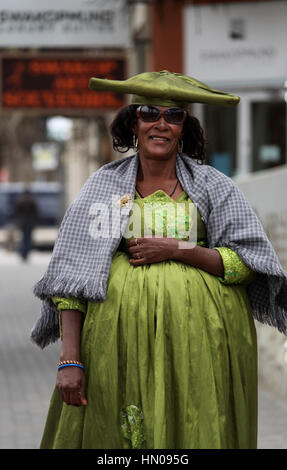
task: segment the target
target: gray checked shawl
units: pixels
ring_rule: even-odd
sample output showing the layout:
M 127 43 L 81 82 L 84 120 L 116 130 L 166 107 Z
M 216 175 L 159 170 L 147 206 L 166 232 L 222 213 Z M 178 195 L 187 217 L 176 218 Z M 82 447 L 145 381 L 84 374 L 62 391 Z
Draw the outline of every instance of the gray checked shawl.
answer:
M 139 156 L 135 155 L 106 164 L 90 176 L 64 216 L 50 262 L 44 276 L 34 285 L 34 294 L 42 300 L 40 317 L 33 328 L 31 339 L 42 348 L 59 338 L 58 310 L 51 300 L 51 296 L 67 297 L 71 296 L 101 302 L 105 300 L 108 277 L 113 256 L 118 247 L 126 227 L 134 198 Z M 283 269 L 256 215 L 243 195 L 235 185 L 232 180 L 208 165 L 202 165 L 184 154 L 178 154 L 176 161 L 176 173 L 182 187 L 197 207 L 206 226 L 208 247 L 225 246 L 231 248 L 237 253 L 247 266 L 258 273 L 255 280 L 248 286 L 247 290 L 254 316 L 257 320 L 275 327 L 285 335 L 287 331 L 287 274 Z M 99 207 L 103 210 L 105 217 L 101 219 L 105 236 L 95 238 L 91 230 L 93 220 Z M 130 194 L 132 197 L 130 207 L 120 207 L 115 203 L 125 194 Z M 109 231 L 112 223 L 113 229 Z

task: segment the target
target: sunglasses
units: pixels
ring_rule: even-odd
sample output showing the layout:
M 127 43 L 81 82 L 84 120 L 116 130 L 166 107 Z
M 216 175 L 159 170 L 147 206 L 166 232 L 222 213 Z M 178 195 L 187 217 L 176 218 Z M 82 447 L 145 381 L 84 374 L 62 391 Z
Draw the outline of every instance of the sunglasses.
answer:
M 164 117 L 165 121 L 171 124 L 180 125 L 184 122 L 186 115 L 186 111 L 180 108 L 174 107 L 161 112 L 157 107 L 153 106 L 145 105 L 141 105 L 137 110 L 137 115 L 142 121 L 147 122 L 155 122 L 159 120 L 162 115 Z

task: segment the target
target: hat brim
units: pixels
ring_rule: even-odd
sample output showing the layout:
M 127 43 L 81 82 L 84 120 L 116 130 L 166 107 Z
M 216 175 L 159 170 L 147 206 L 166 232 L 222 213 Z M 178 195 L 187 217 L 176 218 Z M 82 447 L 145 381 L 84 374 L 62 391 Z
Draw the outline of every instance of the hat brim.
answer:
M 166 71 L 160 72 L 148 72 L 140 74 L 123 81 L 115 80 L 102 79 L 91 77 L 89 84 L 89 89 L 97 91 L 106 91 L 141 96 L 145 98 L 157 98 L 163 101 L 171 101 L 179 103 L 196 103 L 220 105 L 236 105 L 241 100 L 238 96 L 210 88 L 209 86 L 195 79 L 182 74 L 170 73 Z

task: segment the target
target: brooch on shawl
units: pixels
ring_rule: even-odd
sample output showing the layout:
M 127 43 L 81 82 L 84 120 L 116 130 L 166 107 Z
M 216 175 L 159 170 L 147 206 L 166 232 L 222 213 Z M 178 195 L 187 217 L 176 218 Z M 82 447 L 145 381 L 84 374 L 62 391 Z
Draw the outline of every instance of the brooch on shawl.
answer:
M 122 208 L 123 207 L 130 207 L 131 203 L 133 199 L 131 194 L 124 194 L 119 200 L 115 202 L 116 207 Z

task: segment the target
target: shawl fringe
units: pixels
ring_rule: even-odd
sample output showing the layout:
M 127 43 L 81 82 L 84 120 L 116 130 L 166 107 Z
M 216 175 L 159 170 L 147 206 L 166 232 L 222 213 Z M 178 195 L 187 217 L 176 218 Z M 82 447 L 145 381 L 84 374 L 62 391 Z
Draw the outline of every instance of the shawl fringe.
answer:
M 264 284 L 266 295 L 266 301 L 263 306 L 263 302 L 258 303 L 257 298 L 258 293 L 257 292 L 256 280 L 247 287 L 247 292 L 252 310 L 253 315 L 256 320 L 269 326 L 277 328 L 280 333 L 287 335 L 287 311 L 286 307 L 287 301 L 287 279 L 272 275 L 268 276 L 260 274 L 257 274 L 260 283 L 261 279 Z
M 33 328 L 31 332 L 31 341 L 38 345 L 39 347 L 43 349 L 51 343 L 55 343 L 59 339 L 60 335 L 59 322 L 59 317 L 57 308 L 50 299 L 46 299 L 48 300 L 43 300 L 41 308 L 41 314 L 39 318 Z
M 43 300 L 52 296 L 69 298 L 67 297 L 75 297 L 82 298 L 86 300 L 98 301 L 101 302 L 105 300 L 106 292 L 106 282 L 97 280 L 97 281 L 89 279 L 83 279 L 82 277 L 74 278 L 60 276 L 54 277 L 48 275 L 45 276 L 36 283 L 33 289 L 33 294 Z
M 41 313 L 39 318 L 31 331 L 31 340 L 43 349 L 51 343 L 55 343 L 60 338 L 59 320 L 59 316 L 57 308 L 54 304 L 50 297 L 63 297 L 67 298 L 72 296 L 89 300 L 101 302 L 104 301 L 106 293 L 104 281 L 98 282 L 88 280 L 84 280 L 80 278 L 69 278 L 59 276 L 55 278 L 49 276 L 45 276 L 37 282 L 33 289 L 34 294 L 42 300 Z

